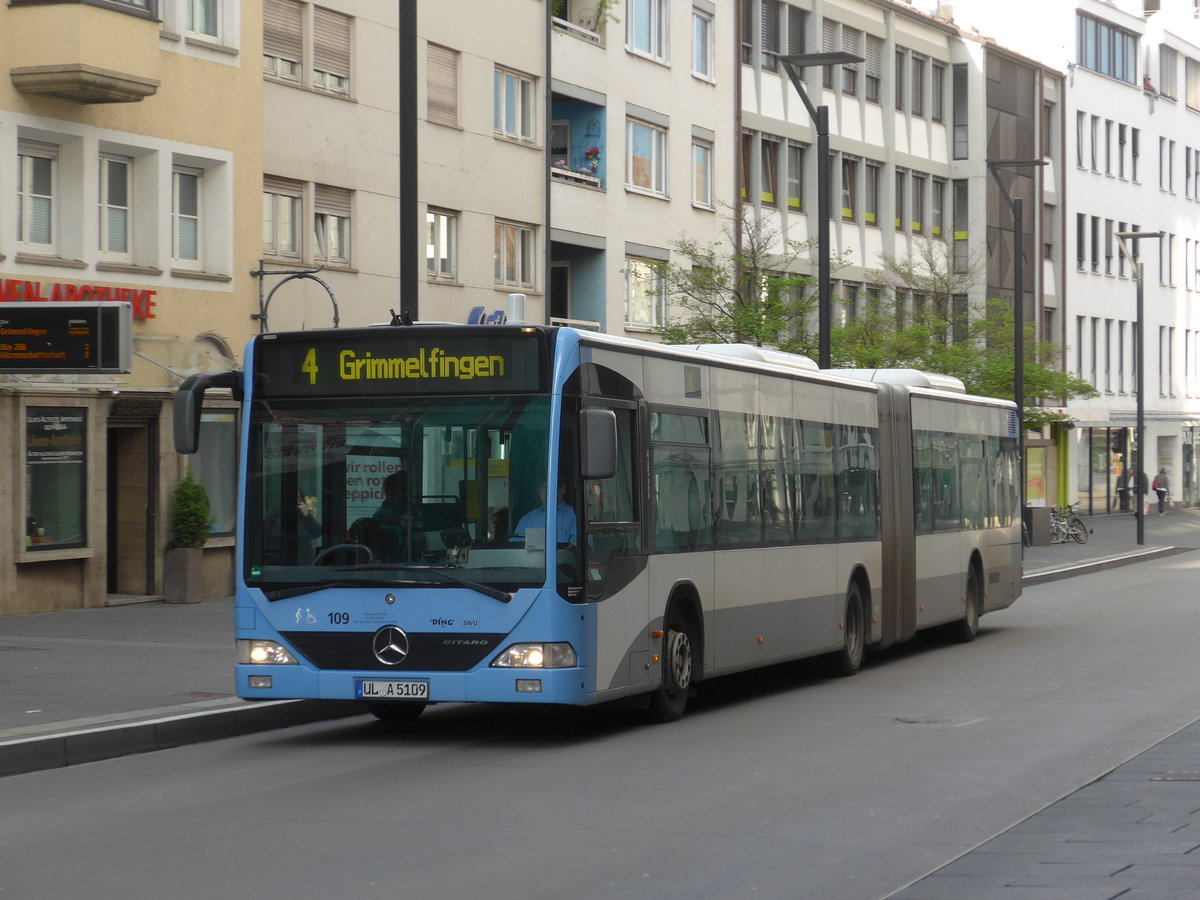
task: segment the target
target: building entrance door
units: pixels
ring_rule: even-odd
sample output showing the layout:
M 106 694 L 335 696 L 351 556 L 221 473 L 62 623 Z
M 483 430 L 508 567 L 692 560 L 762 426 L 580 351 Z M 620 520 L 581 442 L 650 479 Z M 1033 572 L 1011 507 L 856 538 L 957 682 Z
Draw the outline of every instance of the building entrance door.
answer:
M 155 530 L 157 514 L 156 503 L 158 475 L 157 420 L 115 422 L 110 419 L 107 436 L 107 591 L 110 596 L 143 596 L 155 592 Z

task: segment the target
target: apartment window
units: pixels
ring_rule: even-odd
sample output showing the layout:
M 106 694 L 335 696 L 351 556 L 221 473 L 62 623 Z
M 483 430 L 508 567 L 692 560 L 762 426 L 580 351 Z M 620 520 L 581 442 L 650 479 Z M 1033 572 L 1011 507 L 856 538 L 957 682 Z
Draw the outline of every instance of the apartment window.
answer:
M 712 183 L 712 145 L 707 142 L 693 141 L 692 146 L 693 174 L 693 203 L 706 208 L 713 208 Z
M 692 73 L 697 76 L 710 81 L 715 80 L 714 67 L 714 50 L 713 19 L 712 14 L 693 8 L 693 40 Z
M 930 98 L 930 116 L 932 121 L 940 122 L 944 121 L 945 89 L 945 65 L 934 61 L 931 65 Z
M 1136 35 L 1109 23 L 1078 13 L 1077 18 L 1077 62 L 1086 68 L 1131 84 L 1134 83 L 1136 70 Z
M 640 327 L 654 327 L 664 323 L 666 300 L 665 284 L 661 275 L 643 259 L 627 257 L 625 275 L 625 303 L 627 324 Z
M 838 24 L 834 19 L 824 18 L 822 22 L 822 52 L 830 53 L 838 50 L 838 41 L 837 34 Z M 823 87 L 833 90 L 834 85 L 834 75 L 833 66 L 824 66 L 823 71 Z
M 668 56 L 668 23 L 669 5 L 668 0 L 628 0 L 626 7 L 626 39 L 627 49 L 666 63 Z
M 849 282 L 842 282 L 842 303 L 843 323 L 857 321 L 859 312 L 859 295 L 860 285 Z
M 186 0 L 186 30 L 190 33 L 201 35 L 212 38 L 220 38 L 218 0 Z
M 1087 115 L 1084 111 L 1077 111 L 1076 116 L 1076 164 L 1078 168 L 1084 168 L 1085 164 L 1085 139 Z
M 907 60 L 907 52 L 902 49 L 896 49 L 895 54 L 895 107 L 897 111 L 903 111 L 906 107 L 906 88 L 905 71 Z
M 1178 55 L 1175 50 L 1165 45 L 1159 45 L 1159 79 L 1158 90 L 1161 95 L 1173 99 L 1178 97 L 1177 79 L 1178 63 Z
M 883 40 L 869 33 L 866 37 L 865 70 L 865 99 L 871 102 L 880 103 L 880 89 L 882 73 L 882 61 L 884 45 Z
M 1107 393 L 1112 393 L 1112 343 L 1113 319 L 1106 319 L 1104 325 L 1104 388 Z
M 787 146 L 788 162 L 787 177 L 787 192 L 788 208 L 799 211 L 803 210 L 803 196 L 804 163 L 805 147 L 801 144 L 789 142 Z
M 1099 273 L 1100 230 L 1100 218 L 1095 216 L 1090 216 L 1090 241 L 1091 253 L 1090 257 L 1091 269 L 1092 273 Z
M 1087 216 L 1084 214 L 1077 214 L 1076 219 L 1076 245 L 1077 269 L 1084 272 L 1085 268 L 1087 249 Z
M 1043 112 L 1041 126 L 1041 152 L 1043 157 L 1050 157 L 1053 153 L 1055 143 L 1053 139 L 1056 132 L 1055 104 L 1051 102 L 1044 102 L 1043 107 Z
M 1185 98 L 1187 107 L 1193 110 L 1200 111 L 1200 61 L 1187 57 L 1185 61 Z
M 968 182 L 964 180 L 957 180 L 952 183 L 953 199 L 953 222 L 954 234 L 953 257 L 953 272 L 965 272 L 969 266 L 968 240 L 969 204 Z
M 1084 341 L 1086 317 L 1082 316 L 1077 316 L 1076 327 L 1076 377 L 1080 379 L 1084 378 Z
M 201 195 L 203 174 L 201 170 L 176 167 L 173 172 L 172 211 L 172 256 L 174 265 L 183 268 L 201 268 Z
M 263 68 L 265 73 L 285 81 L 301 83 L 306 61 L 304 57 L 306 39 L 311 41 L 311 57 L 307 62 L 311 88 L 342 96 L 350 95 L 352 18 L 314 5 L 309 7 L 312 34 L 306 34 L 306 7 L 294 0 L 264 0 L 263 15 Z M 216 3 L 216 0 L 188 0 L 189 3 Z
M 931 204 L 931 228 L 930 232 L 932 236 L 945 239 L 945 199 L 946 181 L 935 177 L 932 181 Z
M 857 205 L 857 188 L 858 160 L 854 158 L 843 156 L 842 163 L 842 180 L 841 185 L 842 207 L 842 216 L 844 220 L 852 221 L 856 219 Z
M 1090 157 L 1091 169 L 1095 172 L 1099 172 L 1099 117 L 1094 115 L 1090 117 L 1091 130 Z
M 858 96 L 858 80 L 859 72 L 857 64 L 851 63 L 840 66 L 842 78 L 842 93 L 853 96 Z M 861 32 L 856 29 L 843 25 L 841 39 L 841 50 L 857 55 L 860 53 Z
M 263 13 L 263 38 L 264 72 L 284 80 L 300 83 L 302 79 L 303 64 L 304 7 L 293 0 L 264 0 Z
M 923 233 L 925 226 L 925 190 L 926 176 L 913 174 L 912 179 L 912 196 L 911 200 L 912 212 L 911 230 L 915 233 Z
M 263 200 L 263 253 L 269 256 L 301 257 L 300 230 L 303 188 L 302 183 L 264 175 Z
M 1125 394 L 1125 359 L 1126 337 L 1126 322 L 1123 320 L 1118 322 L 1118 350 L 1117 354 L 1118 358 L 1118 373 L 1117 388 L 1119 393 Z
M 1139 174 L 1138 174 L 1140 150 L 1140 129 L 1131 127 L 1130 131 L 1131 147 L 1131 180 L 1135 182 L 1139 182 Z
M 1095 388 L 1099 388 L 1098 374 L 1099 352 L 1099 317 L 1092 317 L 1090 328 L 1091 352 L 1090 356 L 1091 362 L 1089 383 Z
M 1050 205 L 1045 205 L 1043 209 L 1042 232 L 1043 254 L 1046 259 L 1052 259 L 1055 240 L 1055 235 L 1057 219 L 1057 207 Z
M 18 198 L 17 215 L 18 241 L 28 249 L 38 253 L 53 254 L 56 248 L 58 151 L 56 147 L 23 141 L 19 145 L 19 163 L 17 179 Z
M 132 160 L 124 157 L 102 155 L 99 161 L 99 249 L 102 256 L 120 261 L 127 261 L 131 258 L 129 242 L 131 205 L 131 175 Z
M 1112 219 L 1105 219 L 1104 230 L 1105 274 L 1109 275 L 1113 274 L 1114 233 L 1114 224 Z
M 330 264 L 346 266 L 350 261 L 350 221 L 352 201 L 352 192 L 346 189 L 317 184 L 314 191 L 314 228 L 317 244 L 316 259 Z
M 536 105 L 534 83 L 531 77 L 513 71 L 497 68 L 494 73 L 494 134 L 528 142 L 535 140 Z
M 626 186 L 660 196 L 666 196 L 666 132 L 659 128 L 630 118 L 626 124 Z
M 764 136 L 760 139 L 760 198 L 764 205 L 773 206 L 777 205 L 777 192 L 779 181 L 778 165 L 780 144 L 778 140 Z
M 458 217 L 455 213 L 431 209 L 426 212 L 426 273 L 428 278 L 450 281 L 457 281 L 457 247 Z
M 455 126 L 459 124 L 458 98 L 459 88 L 459 53 L 452 49 L 432 44 L 427 44 L 427 117 L 429 121 L 444 125 Z
M 1118 275 L 1121 277 L 1125 277 L 1125 253 L 1117 252 Z M 1124 233 L 1127 229 L 1124 221 L 1118 222 L 1117 231 Z
M 870 225 L 879 225 L 879 189 L 881 173 L 881 165 L 876 162 L 866 162 L 864 169 L 864 195 L 863 199 L 864 221 Z
M 1126 155 L 1127 133 L 1127 125 L 1118 123 L 1118 177 L 1122 179 L 1126 179 Z
M 1107 175 L 1112 175 L 1112 150 L 1113 122 L 1110 120 L 1105 120 L 1105 127 L 1104 152 L 1105 163 L 1104 170 Z
M 967 159 L 969 147 L 968 120 L 969 97 L 968 92 L 968 73 L 966 64 L 956 64 L 953 68 L 953 159 Z
M 314 5 L 313 11 L 313 88 L 343 95 L 349 94 L 350 79 L 351 18 Z
M 912 71 L 912 94 L 911 111 L 914 116 L 924 117 L 925 105 L 925 82 L 927 59 L 923 56 L 913 53 L 911 57 Z
M 895 179 L 894 183 L 895 191 L 894 199 L 895 203 L 895 229 L 904 231 L 905 211 L 905 189 L 908 176 L 907 170 L 897 167 L 895 171 Z
M 494 277 L 497 284 L 514 287 L 532 288 L 534 284 L 535 262 L 535 229 L 531 226 L 499 221 L 495 225 L 495 244 Z

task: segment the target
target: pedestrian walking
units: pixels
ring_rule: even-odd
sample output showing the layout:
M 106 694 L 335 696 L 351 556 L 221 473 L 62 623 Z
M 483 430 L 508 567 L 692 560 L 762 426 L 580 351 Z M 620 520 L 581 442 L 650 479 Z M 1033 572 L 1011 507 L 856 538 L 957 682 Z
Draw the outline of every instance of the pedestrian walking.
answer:
M 1169 491 L 1169 479 L 1164 467 L 1160 469 L 1153 482 L 1152 488 L 1157 495 L 1158 501 L 1158 516 L 1165 516 L 1167 500 Z

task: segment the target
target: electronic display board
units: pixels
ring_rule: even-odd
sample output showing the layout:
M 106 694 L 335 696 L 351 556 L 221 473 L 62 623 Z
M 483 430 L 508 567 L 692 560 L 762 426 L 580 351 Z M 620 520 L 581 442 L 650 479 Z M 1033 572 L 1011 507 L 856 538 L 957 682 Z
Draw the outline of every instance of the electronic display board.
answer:
M 547 361 L 545 333 L 533 328 L 469 327 L 449 329 L 430 326 L 408 326 L 265 335 L 255 340 L 255 395 L 262 397 L 404 395 L 533 392 L 545 390 Z
M 0 304 L 0 374 L 85 374 L 130 373 L 132 360 L 132 306 L 124 302 L 12 302 Z

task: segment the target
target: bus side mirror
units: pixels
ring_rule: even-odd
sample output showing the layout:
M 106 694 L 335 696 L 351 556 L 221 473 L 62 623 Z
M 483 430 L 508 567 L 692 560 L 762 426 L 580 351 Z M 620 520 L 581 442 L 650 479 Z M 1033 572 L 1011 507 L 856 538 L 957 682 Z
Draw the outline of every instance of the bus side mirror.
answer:
M 240 399 L 242 382 L 241 373 L 229 371 L 193 375 L 187 378 L 176 392 L 173 404 L 173 432 L 176 452 L 183 454 L 194 454 L 198 447 L 199 433 L 204 394 L 209 387 L 231 388 L 236 399 Z
M 590 408 L 582 411 L 583 450 L 582 469 L 582 478 L 589 480 L 599 480 L 613 477 L 616 473 L 617 443 L 616 415 L 613 410 Z

